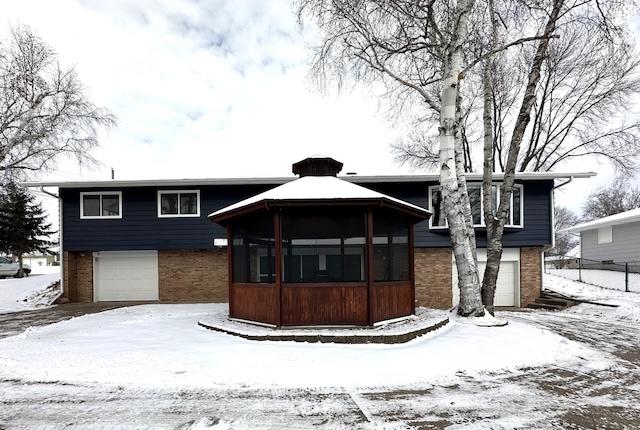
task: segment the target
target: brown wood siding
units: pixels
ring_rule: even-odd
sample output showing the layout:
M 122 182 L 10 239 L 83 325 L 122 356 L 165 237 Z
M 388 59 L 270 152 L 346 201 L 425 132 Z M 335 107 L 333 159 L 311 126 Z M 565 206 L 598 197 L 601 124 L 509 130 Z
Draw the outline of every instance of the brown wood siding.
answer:
M 278 306 L 279 299 L 275 284 L 232 284 L 230 287 L 230 302 L 233 303 L 233 307 L 230 311 L 230 317 L 235 318 L 262 322 L 277 325 L 279 317 L 278 312 L 279 304 Z
M 373 287 L 371 299 L 372 305 L 372 319 L 374 323 L 377 322 L 414 314 L 413 290 L 411 281 L 401 282 L 375 283 Z
M 304 325 L 357 325 L 366 326 L 368 322 L 367 301 L 367 288 L 366 284 L 345 285 L 319 284 L 312 285 L 308 284 L 284 284 L 282 288 L 282 325 L 289 326 Z

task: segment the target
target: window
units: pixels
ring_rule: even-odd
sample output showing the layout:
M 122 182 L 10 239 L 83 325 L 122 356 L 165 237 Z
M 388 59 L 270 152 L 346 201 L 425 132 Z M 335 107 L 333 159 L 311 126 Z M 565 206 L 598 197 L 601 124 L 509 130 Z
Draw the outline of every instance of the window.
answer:
M 597 243 L 600 244 L 612 243 L 613 242 L 612 237 L 612 226 L 608 226 L 604 227 L 598 228 L 597 233 Z
M 80 199 L 80 213 L 81 219 L 93 219 L 116 218 L 122 218 L 122 193 L 113 191 L 114 192 L 82 192 Z
M 365 213 L 361 211 L 343 211 L 336 215 L 333 211 L 323 211 L 319 209 L 312 214 L 305 211 L 290 210 L 282 215 L 282 252 L 284 261 L 283 272 L 283 283 L 361 282 L 366 280 L 366 248 Z
M 158 191 L 158 217 L 200 217 L 200 194 L 199 190 L 189 190 L 187 191 Z
M 431 186 L 429 189 L 429 195 L 430 209 L 433 214 L 430 219 L 430 224 L 431 228 L 447 228 L 446 214 L 444 208 L 440 191 L 440 186 Z M 514 187 L 508 211 L 506 226 L 517 227 L 523 227 L 523 222 L 522 185 L 514 185 Z M 482 195 L 482 184 L 467 184 L 467 186 L 471 207 L 472 216 L 474 225 L 479 227 L 484 226 L 483 206 Z M 492 191 L 493 213 L 495 214 L 499 205 L 500 194 L 499 189 L 500 185 L 492 185 Z
M 233 255 L 232 262 L 233 268 L 232 279 L 234 283 L 275 283 L 275 246 L 273 218 L 271 214 L 262 214 L 253 217 L 240 219 L 236 224 L 232 225 L 232 239 Z
M 409 224 L 405 222 L 400 222 L 389 219 L 385 219 L 380 216 L 375 216 L 373 226 L 373 261 L 374 281 L 398 281 L 410 279 L 410 261 L 409 238 Z

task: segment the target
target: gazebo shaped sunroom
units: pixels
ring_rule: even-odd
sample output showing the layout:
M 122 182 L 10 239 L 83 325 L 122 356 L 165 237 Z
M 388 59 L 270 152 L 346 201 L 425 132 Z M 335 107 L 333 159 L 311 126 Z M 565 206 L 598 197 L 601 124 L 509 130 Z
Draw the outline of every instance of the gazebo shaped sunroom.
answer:
M 282 326 L 347 325 L 368 326 L 380 321 L 413 314 L 415 308 L 413 227 L 415 223 L 428 218 L 430 213 L 425 209 L 338 178 L 342 164 L 330 158 L 319 157 L 306 159 L 293 165 L 293 171 L 299 178 L 210 214 L 211 221 L 226 226 L 228 236 L 229 280 L 229 317 Z

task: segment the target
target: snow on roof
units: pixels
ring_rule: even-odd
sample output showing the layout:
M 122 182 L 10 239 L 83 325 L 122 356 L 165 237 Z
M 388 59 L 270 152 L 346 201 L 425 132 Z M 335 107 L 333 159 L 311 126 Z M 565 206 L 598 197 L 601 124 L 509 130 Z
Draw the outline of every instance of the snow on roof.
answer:
M 221 209 L 209 215 L 209 217 L 217 216 L 237 210 L 262 201 L 297 200 L 351 200 L 384 199 L 427 215 L 431 213 L 426 209 L 347 181 L 331 176 L 306 176 L 276 187 L 267 191 Z
M 214 186 L 260 184 L 269 184 L 278 185 L 296 180 L 296 177 L 249 177 L 219 178 L 192 178 L 158 179 L 109 180 L 89 181 L 33 181 L 21 182 L 20 185 L 28 188 L 55 187 L 64 189 L 77 188 L 106 188 L 179 186 Z M 351 182 L 366 183 L 377 183 L 384 182 L 388 183 L 421 182 L 438 182 L 440 174 L 428 174 L 424 175 L 385 175 L 369 176 L 351 175 L 341 176 L 341 179 Z M 596 172 L 575 172 L 571 173 L 545 172 L 521 172 L 515 174 L 516 180 L 547 180 L 577 178 L 587 178 L 595 176 Z M 467 181 L 482 181 L 482 173 L 469 173 L 465 174 Z M 503 173 L 494 173 L 494 181 L 502 181 Z
M 631 210 L 589 222 L 578 224 L 569 228 L 558 231 L 560 232 L 576 233 L 579 232 L 609 226 L 624 224 L 634 222 L 640 222 L 640 208 Z

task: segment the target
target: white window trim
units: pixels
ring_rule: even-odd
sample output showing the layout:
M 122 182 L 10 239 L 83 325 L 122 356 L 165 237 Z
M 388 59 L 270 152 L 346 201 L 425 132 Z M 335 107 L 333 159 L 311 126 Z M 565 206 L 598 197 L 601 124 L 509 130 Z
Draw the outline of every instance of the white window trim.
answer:
M 510 220 L 505 225 L 505 227 L 516 228 L 524 228 L 524 193 L 522 184 L 514 184 L 514 188 L 518 188 L 520 191 L 520 224 L 515 226 L 512 222 L 513 218 L 513 211 L 510 212 Z M 482 183 L 467 183 L 467 186 L 479 186 L 481 191 L 480 206 L 481 204 L 480 219 L 480 224 L 474 224 L 474 227 L 486 227 L 484 217 L 484 208 L 483 210 L 484 201 L 482 197 Z M 441 185 L 428 186 L 428 195 L 429 209 L 432 213 L 436 213 L 433 207 L 433 190 L 439 189 Z M 433 215 L 429 219 L 429 229 L 440 230 L 448 229 L 448 222 L 445 217 L 445 226 L 435 226 L 432 224 L 433 220 Z M 498 191 L 497 198 L 496 207 L 499 206 L 500 194 Z M 512 192 L 510 207 L 513 208 L 513 194 Z M 500 187 L 503 183 L 495 183 L 491 184 Z
M 159 218 L 195 218 L 200 217 L 200 211 L 201 201 L 200 190 L 157 190 L 157 213 Z M 162 214 L 161 201 L 161 196 L 164 194 L 178 194 L 178 211 L 179 209 L 179 197 L 180 193 L 195 193 L 197 198 L 197 212 L 194 214 Z
M 597 229 L 597 243 L 599 244 L 603 244 L 612 243 L 613 241 L 612 226 L 604 226 L 606 227 L 601 227 Z
M 123 205 L 122 192 L 120 191 L 103 191 L 99 192 L 80 192 L 80 219 L 122 219 L 122 209 Z M 107 195 L 118 195 L 119 204 L 118 215 L 109 215 L 87 216 L 84 215 L 84 196 L 91 196 L 91 195 L 95 196 L 96 195 L 100 196 Z M 102 198 L 100 198 L 100 213 L 102 213 Z

